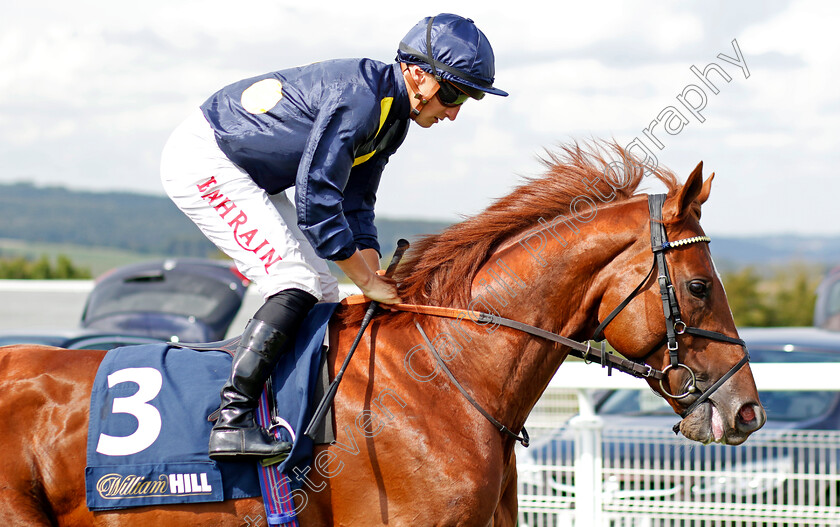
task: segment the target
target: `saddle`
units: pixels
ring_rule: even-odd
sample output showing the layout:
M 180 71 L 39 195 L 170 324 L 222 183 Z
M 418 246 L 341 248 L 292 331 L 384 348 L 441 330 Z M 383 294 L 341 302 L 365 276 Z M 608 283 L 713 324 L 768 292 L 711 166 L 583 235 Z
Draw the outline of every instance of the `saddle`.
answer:
M 236 336 L 225 340 L 206 343 L 169 343 L 174 347 L 185 348 L 200 351 L 220 351 L 225 352 L 233 356 L 242 336 Z M 329 329 L 326 330 L 323 343 L 324 351 L 321 358 L 318 375 L 315 381 L 314 401 L 322 400 L 330 383 L 329 372 L 327 365 L 327 351 L 329 347 Z M 316 444 L 328 444 L 336 440 L 332 408 L 330 408 L 323 423 L 318 429 L 313 439 Z M 269 397 L 270 412 L 273 422 L 279 423 L 275 401 L 273 397 Z M 218 408 L 207 417 L 208 422 L 214 423 L 219 417 L 221 408 Z M 269 378 L 266 390 L 271 393 L 274 381 L 273 376 Z
M 207 458 L 207 443 L 212 425 L 207 418 L 219 405 L 219 391 L 230 373 L 231 353 L 239 342 L 237 338 L 207 344 L 161 343 L 122 347 L 109 351 L 101 363 L 92 389 L 85 475 L 89 510 L 104 510 L 138 506 L 217 501 L 261 495 L 256 463 L 216 462 Z M 273 374 L 282 377 L 269 385 L 271 418 L 262 420 L 264 425 L 294 444 L 289 457 L 275 467 L 287 475 L 295 468 L 303 469 L 311 463 L 315 442 L 331 443 L 335 438 L 333 420 L 329 418 L 313 440 L 302 433 L 329 380 L 324 342 L 336 304 L 319 304 L 312 310 L 300 329 L 294 347 L 279 360 Z

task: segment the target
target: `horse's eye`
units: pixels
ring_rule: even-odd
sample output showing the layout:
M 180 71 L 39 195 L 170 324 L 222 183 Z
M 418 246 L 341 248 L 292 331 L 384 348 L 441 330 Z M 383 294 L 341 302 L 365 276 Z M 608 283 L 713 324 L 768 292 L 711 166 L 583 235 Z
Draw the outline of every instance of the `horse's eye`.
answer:
M 707 293 L 707 285 L 704 281 L 696 280 L 689 283 L 688 287 L 691 294 L 699 298 L 705 297 Z

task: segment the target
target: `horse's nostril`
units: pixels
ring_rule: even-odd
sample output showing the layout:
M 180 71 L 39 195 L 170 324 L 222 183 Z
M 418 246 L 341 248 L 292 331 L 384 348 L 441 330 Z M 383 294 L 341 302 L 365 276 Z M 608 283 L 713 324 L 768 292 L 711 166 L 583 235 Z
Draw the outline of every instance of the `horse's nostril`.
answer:
M 737 415 L 737 420 L 736 427 L 743 432 L 747 433 L 751 433 L 761 428 L 764 424 L 766 420 L 766 415 L 760 405 L 756 404 L 746 404 L 742 406 Z
M 756 417 L 755 411 L 753 405 L 744 405 L 739 412 L 739 417 L 743 423 L 749 423 L 753 421 Z

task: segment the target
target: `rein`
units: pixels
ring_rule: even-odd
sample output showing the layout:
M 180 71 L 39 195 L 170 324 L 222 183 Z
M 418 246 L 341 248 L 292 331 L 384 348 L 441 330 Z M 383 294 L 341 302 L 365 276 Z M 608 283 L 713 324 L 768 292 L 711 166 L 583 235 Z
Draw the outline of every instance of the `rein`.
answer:
M 610 370 L 615 369 L 639 378 L 648 378 L 661 379 L 663 372 L 655 369 L 648 365 L 626 359 L 606 351 L 603 343 L 600 349 L 592 347 L 591 342 L 583 343 L 537 327 L 489 313 L 477 311 L 424 305 L 406 304 L 392 304 L 387 306 L 395 310 L 439 317 L 457 319 L 462 319 L 466 318 L 478 324 L 484 325 L 488 323 L 513 329 L 566 346 L 571 348 L 570 355 L 582 359 L 587 363 L 597 363 L 608 370 L 608 375 L 612 375 Z
M 533 336 L 555 342 L 571 348 L 570 355 L 583 359 L 586 364 L 597 363 L 608 370 L 608 376 L 615 369 L 639 378 L 652 378 L 662 381 L 664 373 L 646 364 L 629 360 L 606 351 L 604 342 L 599 349 L 591 347 L 591 342 L 583 343 L 537 327 L 489 313 L 471 310 L 424 305 L 408 304 L 388 304 L 389 309 L 458 320 L 467 318 L 479 324 L 490 323 L 520 331 Z M 419 323 L 415 320 L 414 322 L 424 342 L 450 380 L 466 399 L 498 430 L 519 442 L 525 447 L 529 447 L 530 441 L 526 428 L 522 427 L 520 434 L 516 434 L 497 420 L 478 403 L 465 389 L 447 366 Z M 360 304 L 369 301 L 362 295 L 354 295 L 341 301 L 348 305 Z

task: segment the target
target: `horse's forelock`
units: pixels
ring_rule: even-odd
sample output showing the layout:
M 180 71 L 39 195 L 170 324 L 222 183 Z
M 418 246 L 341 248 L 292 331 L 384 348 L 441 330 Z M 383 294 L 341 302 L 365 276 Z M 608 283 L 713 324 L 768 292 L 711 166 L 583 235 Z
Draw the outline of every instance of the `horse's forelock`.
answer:
M 600 177 L 599 188 L 605 192 L 604 173 L 610 163 L 615 167 L 624 166 L 624 186 L 620 189 L 613 187 L 616 197 L 610 204 L 626 200 L 634 195 L 650 170 L 637 158 L 614 142 L 593 142 L 582 145 L 575 143 L 560 145 L 556 151 L 548 151 L 541 161 L 546 167 L 546 173 L 540 177 L 530 178 L 508 195 L 497 200 L 483 212 L 451 226 L 439 234 L 427 236 L 414 243 L 397 273 L 401 296 L 404 302 L 465 307 L 471 299 L 471 284 L 476 274 L 497 247 L 510 238 L 537 226 L 540 218 L 550 220 L 560 214 L 569 215 L 572 202 L 578 197 L 589 194 L 585 187 L 584 177 L 592 184 Z M 680 188 L 676 176 L 667 169 L 657 167 L 651 174 L 666 186 L 669 196 Z M 596 202 L 597 197 L 589 196 Z

